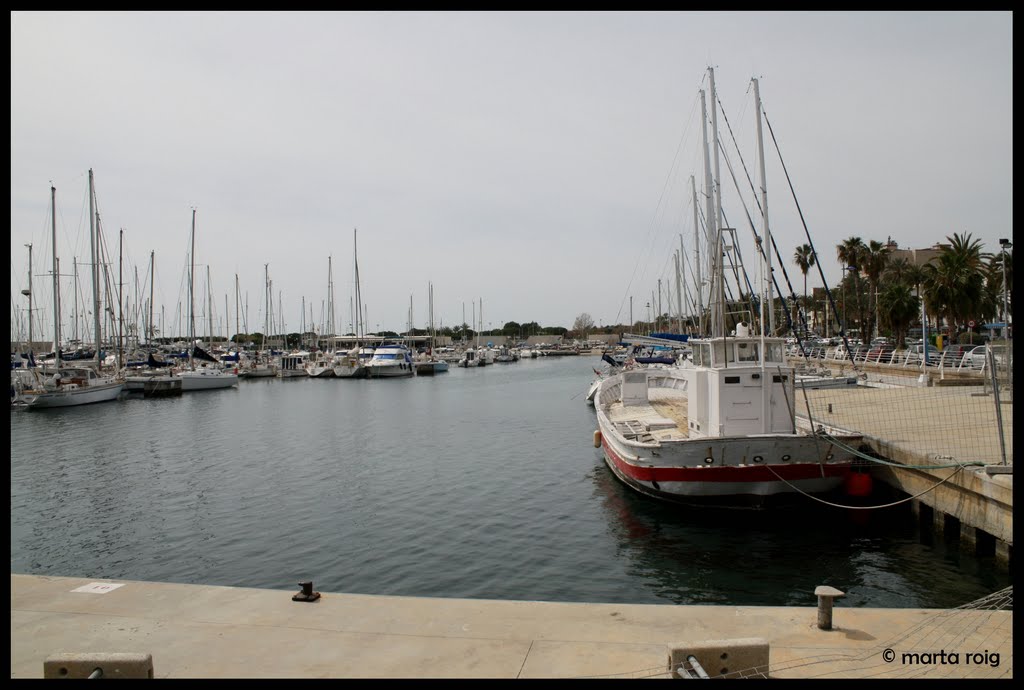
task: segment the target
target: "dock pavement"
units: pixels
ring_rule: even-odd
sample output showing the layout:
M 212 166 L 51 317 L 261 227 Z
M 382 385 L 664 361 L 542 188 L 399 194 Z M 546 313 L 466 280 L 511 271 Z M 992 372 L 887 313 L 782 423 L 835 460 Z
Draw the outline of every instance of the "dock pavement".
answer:
M 154 678 L 670 678 L 670 653 L 711 640 L 763 639 L 769 645 L 769 664 L 754 668 L 709 669 L 712 676 L 725 669 L 728 676 L 766 675 L 775 678 L 1012 678 L 1012 611 L 991 609 L 993 601 L 977 601 L 953 610 L 846 608 L 835 598 L 832 630 L 819 629 L 815 593 L 808 592 L 808 606 L 781 607 L 538 602 L 404 597 L 323 592 L 316 602 L 293 602 L 300 589 L 283 590 L 11 574 L 11 678 L 41 678 L 46 660 L 57 655 L 151 654 Z M 1012 608 L 1012 592 L 991 596 Z

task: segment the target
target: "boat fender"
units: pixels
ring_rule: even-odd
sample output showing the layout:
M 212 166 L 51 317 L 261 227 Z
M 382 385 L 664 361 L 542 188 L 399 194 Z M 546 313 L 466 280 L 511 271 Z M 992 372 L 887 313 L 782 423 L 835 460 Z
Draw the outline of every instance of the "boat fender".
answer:
M 600 430 L 594 430 L 594 448 L 600 448 L 602 444 L 602 435 Z

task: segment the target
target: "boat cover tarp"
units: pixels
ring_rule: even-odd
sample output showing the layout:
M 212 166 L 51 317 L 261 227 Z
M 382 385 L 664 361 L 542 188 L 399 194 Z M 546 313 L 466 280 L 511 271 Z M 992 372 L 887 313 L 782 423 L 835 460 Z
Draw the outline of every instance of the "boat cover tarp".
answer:
M 219 361 L 214 357 L 198 346 L 193 346 L 193 358 L 211 362 L 216 363 Z

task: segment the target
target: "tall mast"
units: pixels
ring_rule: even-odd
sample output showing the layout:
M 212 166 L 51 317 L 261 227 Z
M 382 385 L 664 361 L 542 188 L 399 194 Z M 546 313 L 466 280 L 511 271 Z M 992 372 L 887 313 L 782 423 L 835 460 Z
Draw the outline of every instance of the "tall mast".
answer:
M 355 333 L 357 337 L 357 342 L 360 342 L 364 336 L 365 322 L 364 318 L 360 284 L 357 250 L 357 229 L 354 229 L 354 266 L 355 288 Z
M 194 289 L 195 279 L 194 270 L 195 220 L 196 211 L 193 207 L 192 220 L 190 261 L 189 284 L 190 301 L 189 314 L 189 342 L 188 347 L 189 359 L 190 365 L 193 361 L 192 354 L 195 340 Z
M 689 298 L 688 287 L 686 283 L 685 270 L 685 253 L 682 233 L 680 233 L 680 249 L 679 253 L 680 261 L 680 283 L 682 284 L 683 296 L 683 300 L 680 304 L 681 316 L 681 320 L 685 325 L 686 317 L 686 313 L 689 306 Z M 694 208 L 696 214 L 696 205 Z
M 32 316 L 33 309 L 32 308 L 32 244 L 27 244 L 29 257 L 28 286 L 27 294 L 29 304 L 28 317 L 28 352 L 32 352 L 33 333 Z
M 56 242 L 57 235 L 56 231 L 55 212 L 55 187 L 51 186 L 51 204 L 52 226 L 52 260 L 54 312 L 54 341 L 55 363 L 55 371 L 59 371 L 60 365 L 60 309 L 59 292 L 57 247 Z M 90 181 L 91 179 L 91 169 L 90 171 Z
M 717 123 L 717 100 L 713 67 L 708 68 L 710 84 L 712 131 L 712 145 L 714 168 L 713 188 L 715 199 L 715 221 L 714 232 L 712 236 L 713 242 L 712 265 L 715 271 L 712 280 L 713 290 L 712 303 L 715 308 L 712 311 L 712 336 L 725 336 L 724 270 L 723 263 L 722 238 L 721 234 L 723 225 L 722 215 L 719 154 L 719 143 Z
M 94 180 L 93 171 L 90 167 L 88 176 L 89 180 L 90 235 L 90 241 L 92 264 L 93 296 L 94 308 L 94 337 L 97 372 L 101 365 L 101 322 L 102 314 L 99 281 L 99 263 L 97 255 L 97 234 L 98 230 L 97 216 L 94 205 Z
M 153 298 L 154 285 L 155 281 L 154 264 L 155 251 L 151 251 L 150 280 L 149 320 L 149 331 L 147 340 L 151 345 L 155 331 L 154 327 L 153 314 L 154 305 Z
M 704 182 L 705 204 L 705 236 L 708 241 L 708 249 L 709 257 L 711 250 L 710 241 L 714 232 L 715 222 L 709 144 L 708 145 L 706 98 L 705 92 L 701 90 L 702 127 L 703 135 Z M 700 256 L 699 226 L 695 226 L 696 278 L 697 286 L 697 304 L 701 335 L 707 335 L 710 331 L 704 317 L 703 306 L 703 288 L 702 267 Z M 713 300 L 709 292 L 709 303 Z
M 332 337 L 336 337 L 335 328 L 334 307 L 333 288 L 332 265 L 332 258 L 329 254 L 328 291 L 328 306 L 327 327 L 326 329 Z
M 756 106 L 757 138 L 758 145 L 763 227 L 763 241 L 765 261 L 765 288 L 767 296 L 762 302 L 761 317 L 762 324 L 768 323 L 768 336 L 774 335 L 775 330 L 775 318 L 773 300 L 772 271 L 772 260 L 771 256 L 772 246 L 769 222 L 767 199 L 765 165 L 762 134 L 761 111 L 762 113 L 758 79 L 752 78 Z M 768 321 L 765 320 L 765 308 L 764 301 L 767 301 Z
M 267 336 L 269 329 L 269 310 L 270 304 L 269 299 L 269 279 L 268 264 L 265 264 L 265 298 L 266 302 L 265 313 L 265 324 L 263 330 L 263 341 L 261 344 L 261 351 L 265 349 Z
M 123 366 L 123 267 L 123 227 L 119 232 L 119 270 L 118 293 L 118 355 L 117 360 L 119 371 Z
M 74 315 L 73 336 L 75 341 L 79 341 L 79 333 L 78 329 L 79 325 L 78 300 L 78 280 L 77 257 L 73 257 L 74 281 L 73 298 L 74 296 Z
M 213 319 L 212 308 L 212 292 L 210 282 L 210 267 L 208 263 L 207 270 L 207 280 L 206 284 L 208 295 L 207 319 L 208 325 L 208 337 L 207 348 L 212 349 L 213 344 L 212 323 Z
M 238 333 L 240 333 L 239 329 L 240 313 L 240 294 L 238 278 L 238 274 L 236 272 L 236 337 Z M 237 347 L 238 343 L 236 343 L 236 351 Z

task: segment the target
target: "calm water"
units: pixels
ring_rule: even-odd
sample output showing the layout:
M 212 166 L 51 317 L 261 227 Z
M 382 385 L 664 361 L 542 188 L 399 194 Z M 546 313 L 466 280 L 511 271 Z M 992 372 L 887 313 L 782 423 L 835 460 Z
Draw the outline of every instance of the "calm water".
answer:
M 686 510 L 637 495 L 616 481 L 593 447 L 594 411 L 583 402 L 597 357 L 544 358 L 405 380 L 242 380 L 237 389 L 193 393 L 167 400 L 134 399 L 73 409 L 11 412 L 11 572 L 20 573 L 295 589 L 299 580 L 312 579 L 317 590 L 368 594 L 590 602 L 814 605 L 814 586 L 829 583 L 847 592 L 844 606 L 943 607 L 962 604 L 1011 584 L 1006 572 L 919 533 L 907 510 L 843 511 L 808 502 L 798 509 L 758 511 Z

